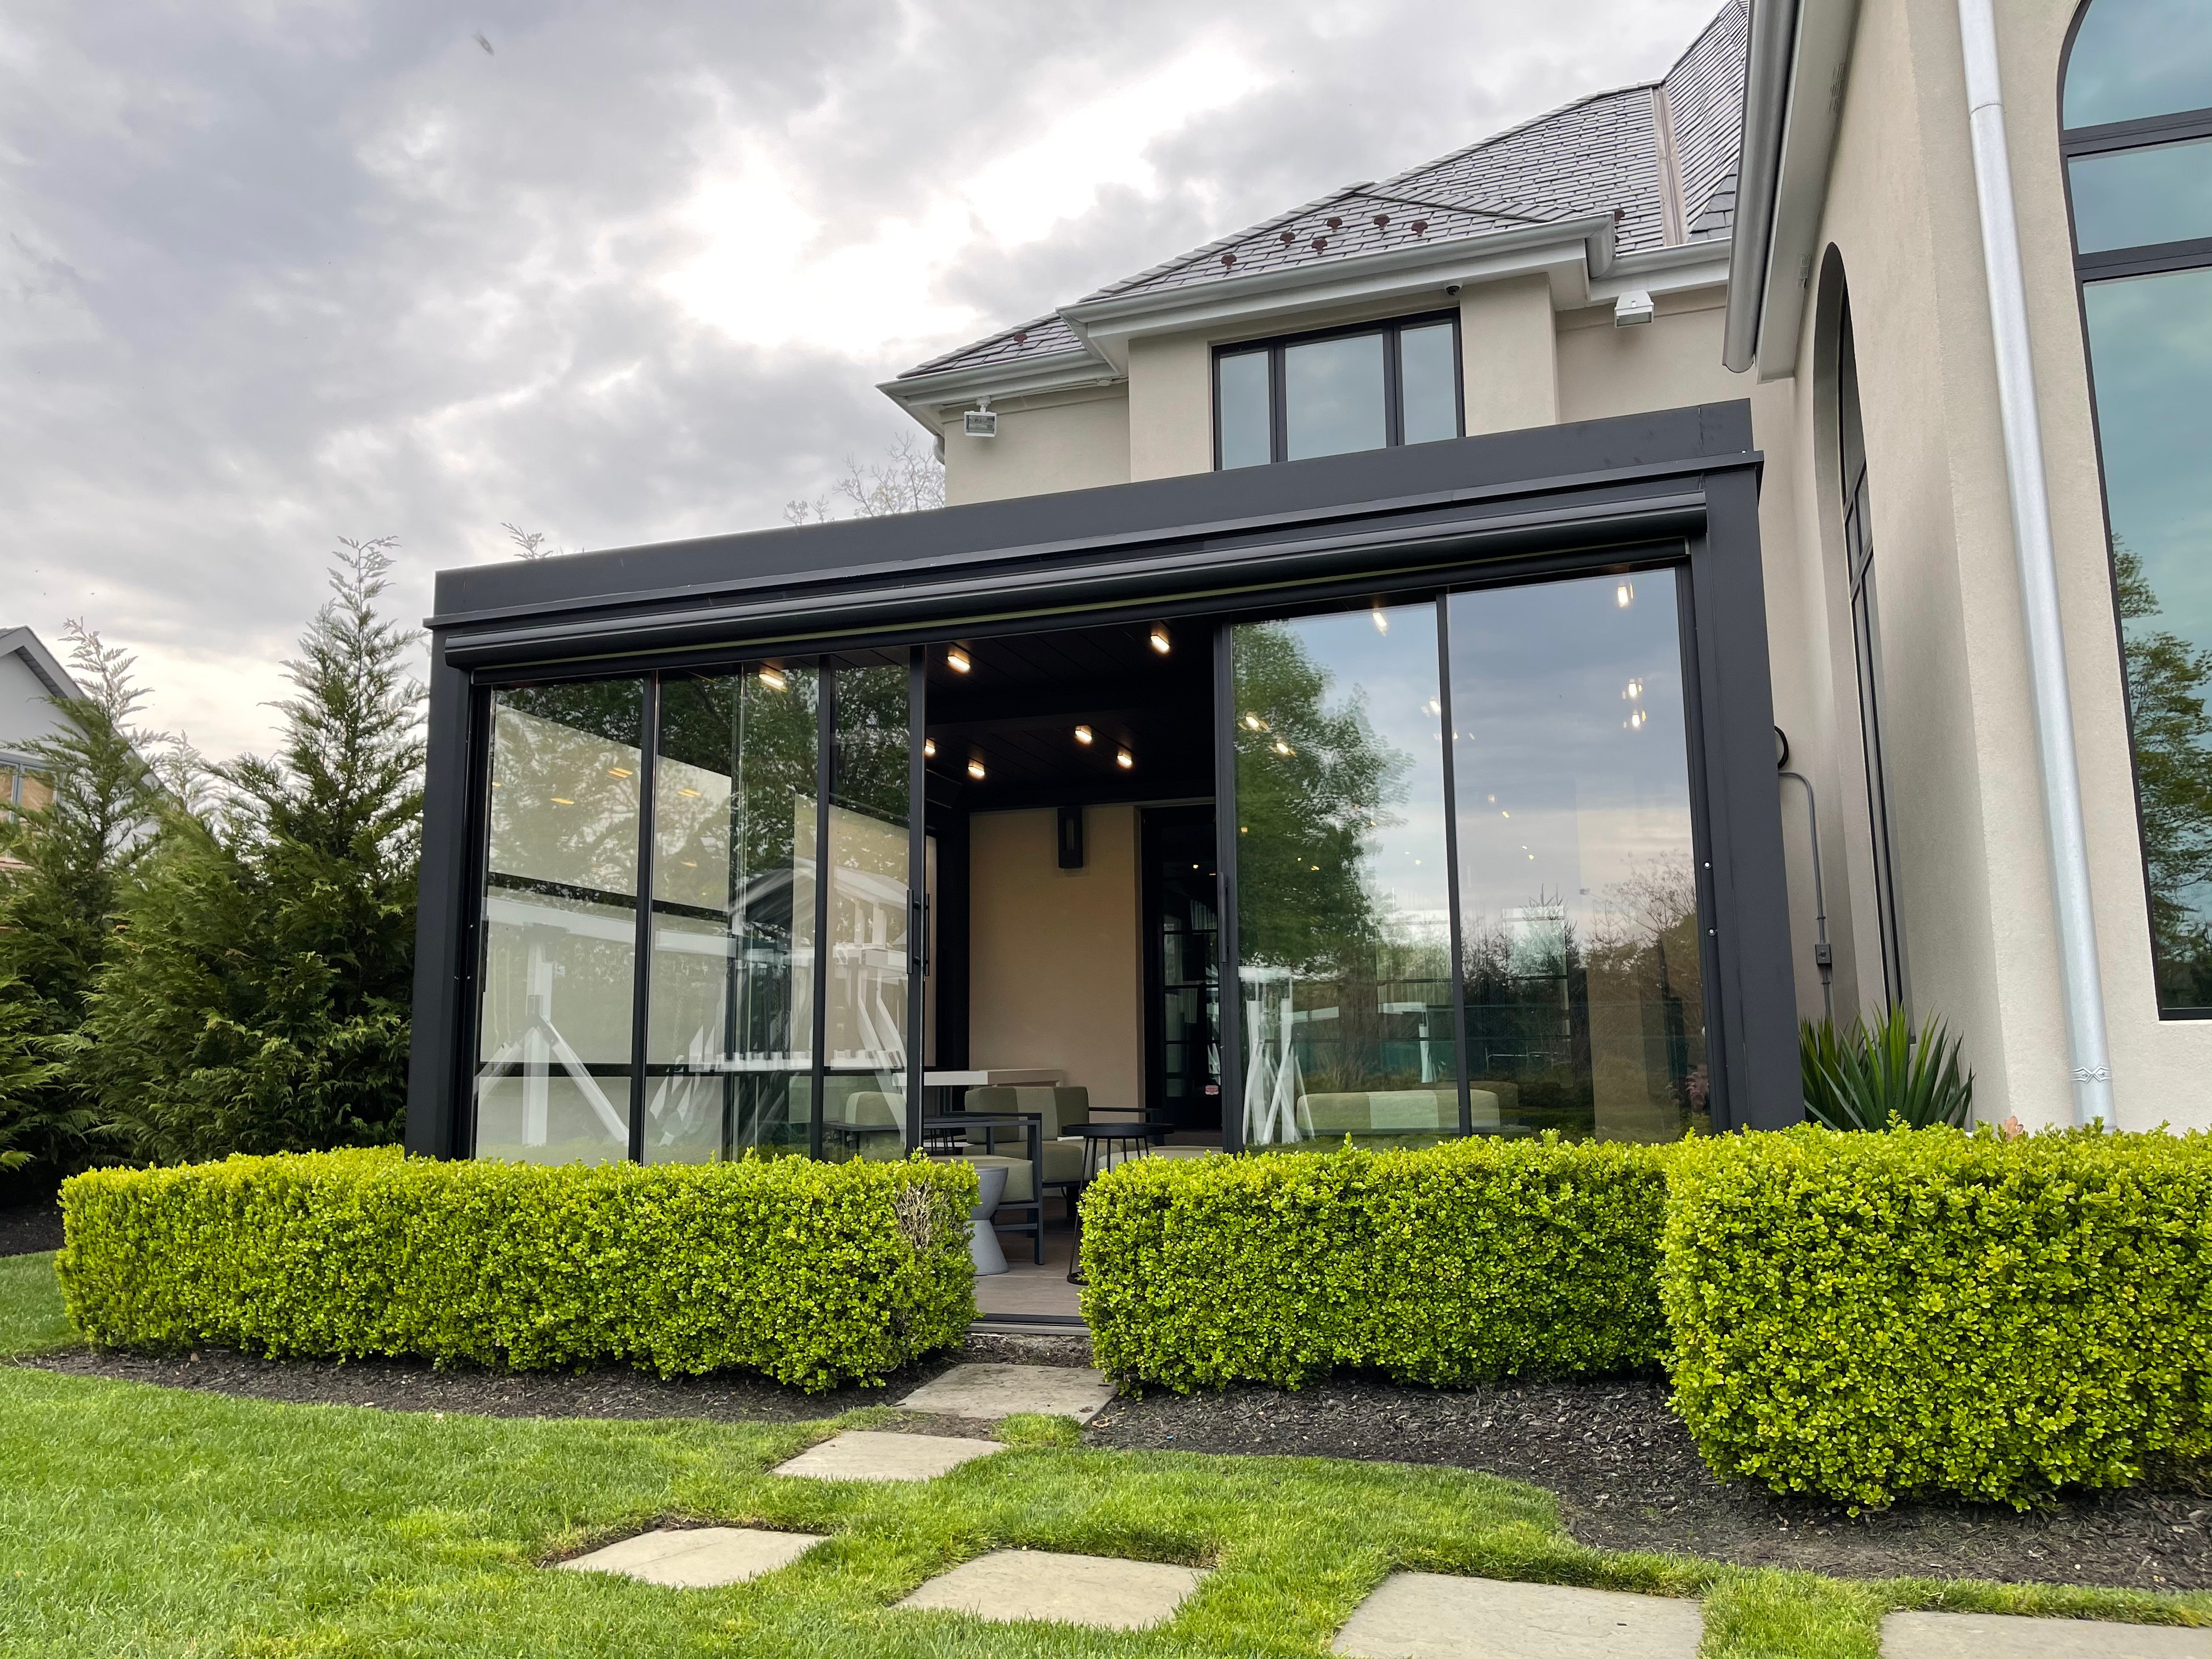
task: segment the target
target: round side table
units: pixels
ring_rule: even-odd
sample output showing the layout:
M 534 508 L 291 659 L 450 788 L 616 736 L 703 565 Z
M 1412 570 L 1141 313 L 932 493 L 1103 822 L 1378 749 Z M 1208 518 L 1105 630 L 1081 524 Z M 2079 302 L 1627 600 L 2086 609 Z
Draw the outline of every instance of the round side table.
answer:
M 1000 1165 L 980 1165 L 975 1168 L 979 1182 L 978 1200 L 969 1224 L 969 1251 L 977 1277 L 1004 1274 L 1009 1268 L 989 1218 L 1003 1200 L 1009 1170 Z

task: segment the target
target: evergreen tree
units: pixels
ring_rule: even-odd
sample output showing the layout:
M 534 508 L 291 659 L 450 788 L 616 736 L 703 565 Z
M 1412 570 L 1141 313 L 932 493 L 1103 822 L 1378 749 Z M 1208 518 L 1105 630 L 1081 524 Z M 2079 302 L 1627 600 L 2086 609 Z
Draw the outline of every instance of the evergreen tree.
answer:
M 162 777 L 188 791 L 196 758 L 182 740 L 144 731 L 132 722 L 147 693 L 133 679 L 133 659 L 76 622 L 68 627 L 71 668 L 86 695 L 53 701 L 63 723 L 58 732 L 27 745 L 33 765 L 52 790 L 44 805 L 0 816 L 0 1168 L 55 1176 L 84 1166 L 98 1156 L 106 1138 L 79 1065 L 83 1052 L 80 1030 L 90 997 L 116 943 L 118 913 L 155 841 L 155 830 L 176 799 Z
M 128 933 L 102 981 L 88 1028 L 102 1100 L 136 1155 L 163 1160 L 389 1142 L 401 1135 L 405 1091 L 422 772 L 421 689 L 404 667 L 416 635 L 379 614 L 392 542 L 344 543 L 331 578 L 332 592 L 285 666 L 295 694 L 279 704 L 283 735 L 277 753 L 220 769 L 227 799 L 207 817 L 179 817 L 142 873 L 128 910 Z

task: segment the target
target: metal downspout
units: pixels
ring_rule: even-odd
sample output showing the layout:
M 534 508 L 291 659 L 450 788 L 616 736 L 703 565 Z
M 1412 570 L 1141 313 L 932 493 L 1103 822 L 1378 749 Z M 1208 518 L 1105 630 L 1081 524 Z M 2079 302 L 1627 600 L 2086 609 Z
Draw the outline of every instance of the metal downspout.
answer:
M 2020 246 L 2003 121 L 2001 76 L 1991 0 L 1957 0 L 2017 567 L 2021 589 L 2044 791 L 2045 817 L 2059 937 L 2062 988 L 2069 1031 L 2075 1123 L 2113 1120 L 2106 1025 L 2094 938 L 2091 890 Z

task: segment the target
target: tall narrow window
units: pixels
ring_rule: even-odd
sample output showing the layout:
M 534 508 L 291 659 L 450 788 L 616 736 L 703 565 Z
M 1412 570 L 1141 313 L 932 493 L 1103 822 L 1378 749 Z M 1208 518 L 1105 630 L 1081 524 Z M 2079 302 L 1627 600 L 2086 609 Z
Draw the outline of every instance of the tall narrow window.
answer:
M 1838 352 L 1838 421 L 1839 477 L 1862 739 L 1872 836 L 1872 850 L 1885 1000 L 1893 1006 L 1906 1001 L 1904 948 L 1893 857 L 1893 824 L 1883 746 L 1881 660 L 1871 506 L 1853 331 L 1847 300 L 1841 313 Z
M 2079 17 L 2063 76 L 2063 137 L 2124 668 L 2158 1005 L 2166 1017 L 2212 1017 L 2212 473 L 2205 467 L 2205 410 L 2212 405 L 2212 13 L 2198 0 L 2095 0 Z

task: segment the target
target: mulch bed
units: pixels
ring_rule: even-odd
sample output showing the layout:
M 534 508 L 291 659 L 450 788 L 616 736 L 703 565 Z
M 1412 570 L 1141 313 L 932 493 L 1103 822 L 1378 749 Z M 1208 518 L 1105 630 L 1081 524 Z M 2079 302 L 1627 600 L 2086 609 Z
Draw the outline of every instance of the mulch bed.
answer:
M 1568 1528 L 1578 1540 L 1603 1548 L 1675 1552 L 1747 1565 L 1795 1569 L 1845 1577 L 1930 1577 L 2175 1590 L 2212 1589 L 2212 1502 L 2197 1492 L 2143 1490 L 2068 1498 L 2038 1510 L 1951 1504 L 1907 1504 L 1854 1518 L 1842 1507 L 1717 1480 L 1706 1469 L 1658 1382 L 1516 1382 L 1450 1394 L 1361 1380 L 1338 1380 L 1294 1393 L 1249 1386 L 1188 1397 L 1157 1394 L 1114 1402 L 1089 1425 L 1087 1440 L 1108 1446 L 1229 1453 L 1300 1454 L 1455 1465 L 1524 1480 L 1557 1493 Z
M 1455 1393 L 1352 1378 L 1292 1393 L 1250 1386 L 1188 1397 L 1158 1393 L 1114 1401 L 1085 1430 L 1086 1443 L 1106 1447 L 1262 1455 L 1309 1455 L 1458 1466 L 1527 1480 L 1556 1492 L 1572 1534 L 1594 1547 L 1667 1552 L 1849 1577 L 1911 1576 L 2178 1590 L 2212 1589 L 2212 1500 L 2187 1491 L 2148 1489 L 2069 1498 L 2031 1512 L 1964 1504 L 1909 1504 L 1854 1518 L 1840 1507 L 1716 1480 L 1705 1468 L 1657 1382 L 1516 1382 Z M 979 1360 L 1082 1365 L 1090 1357 L 1082 1339 L 976 1335 L 963 1349 L 896 1375 L 881 1389 L 848 1388 L 812 1396 L 743 1375 L 662 1380 L 632 1370 L 513 1373 L 386 1361 L 271 1362 L 217 1349 L 173 1358 L 73 1351 L 22 1362 L 52 1370 L 279 1401 L 514 1416 L 802 1421 L 896 1400 L 955 1363 Z M 974 1434 L 977 1425 L 908 1414 L 895 1428 Z
M 59 1249 L 64 1243 L 62 1218 L 58 1199 L 50 1193 L 33 1199 L 0 1202 L 0 1256 L 29 1254 Z

